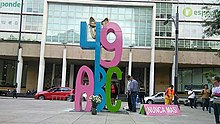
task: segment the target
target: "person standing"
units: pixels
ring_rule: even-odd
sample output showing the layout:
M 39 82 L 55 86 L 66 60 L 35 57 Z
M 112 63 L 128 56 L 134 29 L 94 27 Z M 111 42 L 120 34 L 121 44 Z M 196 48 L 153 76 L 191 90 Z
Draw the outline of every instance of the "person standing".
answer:
M 194 108 L 196 108 L 197 109 L 195 100 L 196 96 L 193 90 L 192 89 L 191 87 L 188 92 L 188 98 L 190 102 L 190 106 L 192 109 L 194 104 Z
M 202 108 L 203 112 L 206 106 L 206 109 L 208 112 L 209 102 L 210 91 L 207 84 L 206 85 L 205 83 L 204 88 L 202 91 Z
M 144 102 L 145 92 L 143 87 L 141 87 L 139 93 L 138 94 L 141 105 L 142 104 L 146 103 Z
M 13 95 L 13 99 L 14 97 L 17 98 L 17 92 L 15 87 L 13 91 L 12 90 Z
M 132 111 L 131 97 L 131 92 L 130 87 L 131 81 L 130 80 L 131 76 L 129 75 L 126 76 L 126 77 L 128 81 L 127 88 L 127 97 L 128 103 L 128 107 L 127 111 Z
M 170 85 L 169 89 L 168 87 L 165 93 L 165 105 L 170 105 L 172 102 L 172 98 L 173 100 L 174 94 L 173 85 Z
M 220 86 L 219 81 L 220 83 L 220 77 L 215 76 L 215 77 L 212 78 L 213 87 L 212 90 L 212 95 L 214 99 L 213 100 L 213 105 L 215 120 L 216 124 L 220 124 L 219 118 L 220 110 Z
M 130 78 L 131 83 L 130 81 L 131 98 L 132 110 L 132 112 L 136 112 L 136 100 L 137 96 L 139 89 L 138 91 L 139 87 L 138 89 L 138 83 L 133 77 L 132 75 Z
M 114 81 L 111 85 L 111 97 L 112 105 L 115 105 L 115 101 L 118 94 L 118 89 L 115 82 Z
M 14 97 L 17 98 L 17 92 L 16 87 L 17 89 L 17 82 L 14 87 L 14 90 L 12 91 L 13 99 Z

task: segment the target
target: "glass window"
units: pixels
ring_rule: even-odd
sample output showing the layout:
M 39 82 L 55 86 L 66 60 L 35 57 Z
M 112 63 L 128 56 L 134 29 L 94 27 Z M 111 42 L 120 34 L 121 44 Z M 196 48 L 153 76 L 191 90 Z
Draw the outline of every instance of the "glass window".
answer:
M 65 92 L 69 92 L 71 90 L 67 88 L 61 88 L 61 91 Z
M 152 8 L 150 7 L 124 7 L 120 6 L 114 7 L 110 7 L 93 5 L 87 6 L 89 5 L 72 4 L 68 4 L 68 8 L 66 4 L 55 4 L 49 3 L 49 13 L 52 12 L 50 16 L 48 16 L 48 29 L 46 30 L 62 31 L 66 34 L 65 37 L 59 35 L 58 38 L 59 37 L 58 41 L 60 42 L 64 40 L 68 41 L 69 42 L 79 43 L 80 27 L 80 22 L 83 21 L 88 21 L 91 16 L 97 21 L 101 22 L 104 18 L 108 17 L 111 21 L 116 22 L 119 24 L 122 30 L 125 44 L 126 45 L 128 46 L 132 44 L 130 43 L 134 43 L 138 46 L 150 46 L 149 42 L 151 42 L 150 37 L 152 36 L 146 37 L 146 35 L 151 35 L 152 17 Z M 47 38 L 52 40 L 51 42 L 57 41 L 56 38 L 58 37 L 53 36 L 52 38 Z M 88 32 L 88 38 L 91 37 L 89 31 Z M 62 8 L 62 10 L 57 10 L 57 8 L 55 7 Z M 67 9 L 68 9 L 69 7 L 69 11 L 63 11 Z M 146 28 L 149 26 L 151 28 Z M 51 24 L 55 24 L 56 25 L 51 25 Z M 61 11 L 61 16 L 60 14 Z
M 186 70 L 182 70 L 182 76 L 181 74 L 182 78 L 182 82 L 184 82 L 186 84 L 192 84 L 193 83 L 192 80 L 192 73 L 193 73 L 191 69 L 184 69 Z
M 0 60 L 0 86 L 2 86 L 13 87 L 14 85 L 14 80 L 15 70 L 16 72 L 15 67 L 15 63 L 17 62 L 13 61 Z
M 55 92 L 61 92 L 61 88 L 56 88 L 57 89 L 53 91 Z
M 193 84 L 203 85 L 202 84 L 202 78 L 200 77 L 203 77 L 202 72 L 202 68 L 194 68 L 193 71 L 193 77 L 192 75 L 193 79 Z
M 26 33 L 22 33 L 21 36 L 22 36 L 22 40 L 27 41 L 41 41 L 41 36 L 43 35 L 39 34 L 34 34 Z

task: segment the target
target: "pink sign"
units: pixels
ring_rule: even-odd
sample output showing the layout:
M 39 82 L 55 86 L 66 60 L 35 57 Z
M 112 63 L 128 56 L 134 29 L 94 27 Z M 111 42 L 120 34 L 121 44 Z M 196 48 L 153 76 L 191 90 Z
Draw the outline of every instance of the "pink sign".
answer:
M 180 115 L 180 111 L 177 105 L 167 105 L 151 104 L 144 104 L 144 108 L 147 115 L 152 116 L 158 116 L 173 115 Z

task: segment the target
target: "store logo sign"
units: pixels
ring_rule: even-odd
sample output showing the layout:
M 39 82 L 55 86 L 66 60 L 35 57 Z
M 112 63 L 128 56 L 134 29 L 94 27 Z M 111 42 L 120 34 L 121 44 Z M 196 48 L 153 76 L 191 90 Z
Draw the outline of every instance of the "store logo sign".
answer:
M 186 7 L 185 9 L 184 7 L 183 14 L 184 16 L 188 17 L 192 16 L 193 12 L 193 11 L 190 7 Z
M 0 8 L 13 7 L 14 7 L 17 8 L 15 7 L 20 8 L 21 7 L 21 3 L 20 3 L 16 1 L 14 2 L 0 2 Z
M 196 16 L 199 17 L 197 16 L 204 17 L 210 17 L 217 16 L 217 15 L 219 11 L 217 10 L 208 10 L 204 9 L 200 8 L 202 9 L 197 9 L 193 10 L 189 7 L 187 7 L 183 9 L 183 15 L 186 17 Z

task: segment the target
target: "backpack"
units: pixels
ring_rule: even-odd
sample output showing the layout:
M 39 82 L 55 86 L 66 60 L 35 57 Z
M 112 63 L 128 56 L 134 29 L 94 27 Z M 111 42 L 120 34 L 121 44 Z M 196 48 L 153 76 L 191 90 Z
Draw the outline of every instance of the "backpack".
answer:
M 116 93 L 115 86 L 113 84 L 111 87 L 111 93 Z

